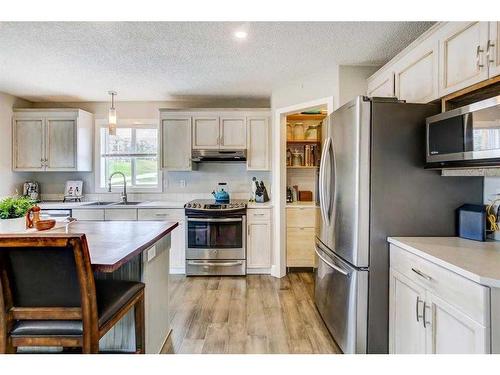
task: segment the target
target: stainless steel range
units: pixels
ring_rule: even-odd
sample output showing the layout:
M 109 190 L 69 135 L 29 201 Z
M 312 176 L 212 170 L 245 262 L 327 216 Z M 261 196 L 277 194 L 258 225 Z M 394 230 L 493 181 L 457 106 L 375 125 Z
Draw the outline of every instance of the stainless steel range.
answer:
M 187 227 L 186 234 L 186 275 L 246 275 L 246 200 L 232 200 L 228 203 L 217 203 L 213 200 L 193 200 L 185 205 L 185 211 Z

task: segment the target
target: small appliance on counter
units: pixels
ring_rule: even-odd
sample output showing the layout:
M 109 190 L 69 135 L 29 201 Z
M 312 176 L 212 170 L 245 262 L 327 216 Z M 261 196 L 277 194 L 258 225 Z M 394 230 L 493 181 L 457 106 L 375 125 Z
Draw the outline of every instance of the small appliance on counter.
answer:
M 66 183 L 63 202 L 80 202 L 83 197 L 82 191 L 83 189 L 83 181 L 79 180 L 74 181 L 68 180 Z
M 487 213 L 484 205 L 468 204 L 464 204 L 457 209 L 458 236 L 462 238 L 479 241 L 486 241 L 486 229 Z M 494 222 L 496 226 L 496 215 L 493 214 Z
M 216 190 L 213 191 L 212 194 L 214 196 L 216 203 L 229 203 L 230 199 L 230 195 L 227 191 L 227 183 L 223 182 L 219 182 Z
M 286 202 L 289 203 L 293 203 L 293 192 L 291 187 L 289 186 L 287 187 Z
M 39 183 L 35 181 L 28 181 L 24 183 L 23 188 L 23 195 L 28 197 L 35 201 L 39 201 L 40 199 L 40 190 Z

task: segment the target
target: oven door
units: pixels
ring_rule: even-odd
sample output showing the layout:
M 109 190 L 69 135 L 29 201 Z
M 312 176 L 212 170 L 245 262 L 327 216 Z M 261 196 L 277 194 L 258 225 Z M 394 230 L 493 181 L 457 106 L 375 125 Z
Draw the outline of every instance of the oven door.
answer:
M 242 260 L 246 259 L 246 218 L 244 215 L 236 217 L 188 217 L 187 220 L 186 242 L 187 246 L 186 251 L 186 259 L 195 260 L 223 259 Z

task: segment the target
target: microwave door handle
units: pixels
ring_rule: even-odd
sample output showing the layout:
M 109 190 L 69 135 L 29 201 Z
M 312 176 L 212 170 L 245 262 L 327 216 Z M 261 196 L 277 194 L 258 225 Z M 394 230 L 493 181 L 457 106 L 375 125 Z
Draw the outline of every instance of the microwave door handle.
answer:
M 192 222 L 212 222 L 216 223 L 220 222 L 225 223 L 237 222 L 241 222 L 244 220 L 240 217 L 241 218 L 201 218 L 189 217 L 188 216 L 187 221 Z

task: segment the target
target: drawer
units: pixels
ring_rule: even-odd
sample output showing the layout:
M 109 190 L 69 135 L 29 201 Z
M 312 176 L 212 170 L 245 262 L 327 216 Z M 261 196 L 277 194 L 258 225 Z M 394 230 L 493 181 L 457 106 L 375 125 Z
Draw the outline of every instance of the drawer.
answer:
M 186 260 L 186 276 L 195 275 L 205 276 L 208 275 L 246 275 L 246 260 Z
M 73 209 L 72 212 L 72 217 L 80 221 L 93 221 L 97 220 L 102 221 L 104 220 L 104 210 L 102 209 Z
M 489 288 L 476 283 L 418 256 L 390 243 L 390 266 L 413 281 L 421 285 L 432 293 L 450 303 L 477 322 L 485 326 L 489 326 L 489 306 L 490 300 Z
M 105 209 L 105 220 L 108 221 L 136 221 L 137 219 L 137 209 L 125 209 L 119 208 L 121 209 Z
M 287 228 L 287 267 L 315 267 L 315 228 Z
M 316 227 L 318 220 L 319 209 L 312 207 L 296 207 L 292 208 L 286 208 L 287 214 L 287 227 Z
M 247 209 L 247 222 L 264 221 L 269 222 L 271 219 L 271 210 L 269 209 Z
M 148 209 L 142 208 L 137 210 L 137 219 L 140 220 L 176 220 L 174 221 L 184 220 L 185 216 L 183 209 Z

